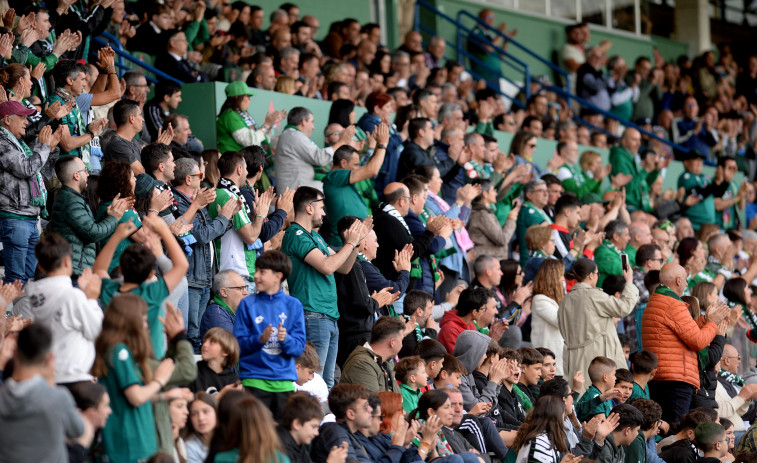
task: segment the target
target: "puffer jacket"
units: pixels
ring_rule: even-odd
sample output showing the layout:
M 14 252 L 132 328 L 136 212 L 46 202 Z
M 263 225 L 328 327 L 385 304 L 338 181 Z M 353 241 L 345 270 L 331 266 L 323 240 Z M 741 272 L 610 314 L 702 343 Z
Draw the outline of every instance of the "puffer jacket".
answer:
M 93 267 L 96 255 L 96 243 L 108 237 L 113 234 L 119 222 L 115 217 L 107 215 L 97 223 L 85 197 L 73 189 L 64 185 L 57 194 L 53 207 L 49 231 L 60 234 L 71 245 L 72 255 L 73 275 L 80 275 L 84 268 Z
M 38 142 L 33 149 L 33 155 L 27 158 L 22 150 L 20 150 L 4 131 L 0 131 L 0 211 L 28 217 L 35 218 L 40 215 L 40 207 L 32 204 L 32 197 L 29 183 L 47 162 L 51 149 L 49 145 Z
M 654 380 L 659 381 L 680 381 L 690 384 L 699 389 L 700 385 L 697 352 L 708 346 L 715 337 L 718 328 L 716 324 L 708 321 L 702 316 L 696 322 L 692 319 L 686 304 L 681 300 L 655 293 L 650 298 L 642 318 L 642 341 L 644 348 L 656 354 L 658 359 L 658 366 Z

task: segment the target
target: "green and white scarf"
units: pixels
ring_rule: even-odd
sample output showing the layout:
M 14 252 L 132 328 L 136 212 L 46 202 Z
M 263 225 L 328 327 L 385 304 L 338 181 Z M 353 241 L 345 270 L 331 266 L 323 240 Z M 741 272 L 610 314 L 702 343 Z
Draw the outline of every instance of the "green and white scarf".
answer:
M 746 384 L 743 378 L 736 374 L 721 368 L 718 373 L 718 376 L 725 379 L 729 383 L 742 387 Z
M 41 215 L 44 219 L 47 215 L 45 207 L 47 196 L 47 191 L 41 174 L 38 172 L 28 179 L 31 196 L 31 204 L 41 208 Z M 3 127 L 0 128 L 7 138 L 13 143 L 16 148 L 24 154 L 26 158 L 30 158 L 34 153 L 23 140 L 17 139 L 13 134 Z
M 77 132 L 71 135 L 83 136 L 87 130 L 85 122 L 77 102 L 74 106 L 70 114 L 74 118 Z M 90 162 L 90 154 L 91 148 L 90 143 L 86 143 L 79 148 L 80 152 L 80 157 L 87 167 L 89 168 Z M 55 93 L 65 101 L 63 102 L 75 101 L 76 97 L 69 91 L 63 88 L 58 88 Z

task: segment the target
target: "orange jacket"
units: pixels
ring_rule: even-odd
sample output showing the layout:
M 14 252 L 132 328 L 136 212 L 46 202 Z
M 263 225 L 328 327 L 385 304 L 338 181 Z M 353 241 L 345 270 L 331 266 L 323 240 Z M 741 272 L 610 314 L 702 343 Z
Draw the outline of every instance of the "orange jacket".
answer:
M 643 314 L 642 323 L 642 341 L 644 348 L 656 354 L 658 358 L 658 366 L 654 380 L 667 381 L 678 381 L 685 382 L 694 386 L 700 388 L 697 352 L 710 344 L 717 333 L 717 325 L 701 317 L 696 322 L 692 319 L 686 304 L 682 301 L 660 294 L 652 294 Z

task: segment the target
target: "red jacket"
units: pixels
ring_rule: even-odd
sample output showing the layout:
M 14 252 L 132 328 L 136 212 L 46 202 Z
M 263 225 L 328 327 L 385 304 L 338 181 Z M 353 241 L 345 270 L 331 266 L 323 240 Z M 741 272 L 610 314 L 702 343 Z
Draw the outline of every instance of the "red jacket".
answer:
M 471 323 L 466 324 L 462 318 L 457 315 L 457 310 L 450 310 L 443 315 L 440 324 L 440 331 L 438 336 L 438 340 L 447 350 L 447 352 L 451 354 L 454 350 L 455 344 L 458 337 L 464 330 L 477 330 L 475 324 Z
M 658 366 L 654 380 L 667 381 L 678 381 L 690 384 L 698 389 L 700 385 L 697 353 L 711 343 L 717 333 L 718 327 L 715 323 L 706 321 L 704 317 L 700 317 L 697 321 L 693 320 L 685 302 L 660 294 L 655 293 L 651 296 L 643 314 L 642 323 L 642 341 L 644 349 L 655 353 L 658 358 Z

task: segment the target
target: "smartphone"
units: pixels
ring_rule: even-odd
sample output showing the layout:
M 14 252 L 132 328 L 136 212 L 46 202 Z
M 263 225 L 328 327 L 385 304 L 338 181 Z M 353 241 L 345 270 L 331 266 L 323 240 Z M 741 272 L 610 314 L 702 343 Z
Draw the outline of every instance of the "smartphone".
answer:
M 621 258 L 622 268 L 624 272 L 628 270 L 629 266 L 629 264 L 628 255 L 624 253 L 621 253 Z

